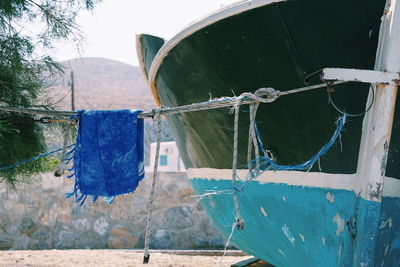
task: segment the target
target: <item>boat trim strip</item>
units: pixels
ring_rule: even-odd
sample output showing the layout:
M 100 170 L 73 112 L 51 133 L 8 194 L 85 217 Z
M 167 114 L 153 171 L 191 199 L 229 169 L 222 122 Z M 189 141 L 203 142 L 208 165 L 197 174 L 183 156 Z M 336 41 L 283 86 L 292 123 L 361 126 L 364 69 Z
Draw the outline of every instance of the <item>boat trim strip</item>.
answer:
M 184 39 L 203 28 L 204 28 L 214 23 L 229 17 L 254 9 L 263 6 L 274 3 L 285 1 L 283 0 L 247 0 L 249 1 L 244 1 L 230 5 L 222 9 L 208 15 L 194 22 L 182 30 L 172 38 L 165 43 L 160 49 L 156 55 L 154 59 L 150 68 L 148 77 L 149 83 L 154 83 L 155 78 L 159 68 L 161 65 L 164 59 L 172 49 Z
M 253 181 L 263 184 L 276 183 L 285 184 L 293 186 L 300 186 L 346 190 L 355 192 L 357 195 L 362 191 L 361 187 L 357 181 L 357 174 L 335 174 L 319 172 L 284 171 L 265 171 Z M 231 180 L 232 169 L 200 168 L 190 168 L 186 170 L 189 179 L 227 180 Z M 384 181 L 383 196 L 390 197 L 400 197 L 400 180 L 389 177 L 384 177 Z M 244 181 L 249 170 L 241 169 L 237 171 L 237 175 L 240 180 Z

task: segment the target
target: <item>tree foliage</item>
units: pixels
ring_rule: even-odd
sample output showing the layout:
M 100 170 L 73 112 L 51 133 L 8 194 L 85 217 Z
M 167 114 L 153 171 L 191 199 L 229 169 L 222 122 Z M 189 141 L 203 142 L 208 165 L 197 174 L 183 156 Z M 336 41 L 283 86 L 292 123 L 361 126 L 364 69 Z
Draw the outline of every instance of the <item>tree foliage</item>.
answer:
M 49 54 L 55 43 L 61 40 L 68 40 L 76 43 L 78 48 L 82 37 L 76 22 L 77 15 L 82 9 L 91 10 L 99 0 L 0 0 L 0 106 L 8 106 L 30 108 L 34 107 L 51 108 L 50 99 L 46 97 L 46 89 L 50 86 L 57 76 L 62 73 L 62 67 Z M 42 126 L 34 122 L 31 115 L 27 115 L 0 111 L 0 167 L 7 166 L 21 160 L 35 156 L 45 151 L 45 145 Z M 41 170 L 49 165 L 44 159 L 35 162 L 5 171 L 0 171 L 0 182 L 5 181 L 13 185 L 16 181 Z

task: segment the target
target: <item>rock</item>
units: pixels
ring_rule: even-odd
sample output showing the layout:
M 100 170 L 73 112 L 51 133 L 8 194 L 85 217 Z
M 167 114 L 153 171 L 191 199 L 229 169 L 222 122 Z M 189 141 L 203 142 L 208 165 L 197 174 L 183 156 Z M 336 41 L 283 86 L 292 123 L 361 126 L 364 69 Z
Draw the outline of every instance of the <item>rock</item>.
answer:
M 208 242 L 211 247 L 218 248 L 224 247 L 226 245 L 225 242 L 221 236 L 218 236 L 210 238 Z
M 147 206 L 151 185 L 151 177 L 142 181 L 135 193 L 118 197 L 112 205 L 105 204 L 101 198 L 93 205 L 89 198 L 81 208 L 73 199 L 65 199 L 63 193 L 72 191 L 74 184 L 73 180 L 54 178 L 49 176 L 44 178 L 40 178 L 37 183 L 30 184 L 15 191 L 0 193 L 0 249 L 26 249 L 109 248 L 142 248 L 144 244 L 143 237 L 146 225 Z M 186 248 L 207 247 L 210 239 L 219 235 L 209 221 L 196 199 L 192 197 L 193 193 L 184 174 L 174 173 L 161 173 L 157 188 L 157 194 L 153 209 L 151 246 L 158 248 Z M 216 241 L 212 242 L 219 247 L 223 247 L 224 241 Z
M 2 231 L 0 231 L 0 250 L 6 250 L 11 248 L 13 244 L 13 242 L 9 236 Z
M 59 209 L 58 212 L 57 216 L 57 220 L 58 222 L 67 223 L 71 221 L 71 213 L 69 209 Z
M 195 236 L 197 237 L 193 238 L 193 244 L 195 248 L 208 248 L 209 246 L 209 244 L 207 240 L 205 240 L 205 238 L 201 236 Z
M 30 238 L 25 234 L 20 235 L 22 236 L 17 237 L 14 241 L 13 246 L 10 248 L 13 250 L 25 250 L 29 248 L 29 244 Z
M 40 240 L 42 241 L 47 240 L 51 238 L 51 234 L 50 229 L 46 228 L 42 227 L 44 228 L 40 228 L 31 235 L 31 238 L 36 240 Z
M 80 219 L 72 220 L 71 224 L 75 227 L 77 233 L 80 233 L 88 231 L 92 228 L 91 224 L 87 218 L 78 218 Z
M 180 190 L 177 195 L 180 202 L 184 203 L 191 202 L 195 199 L 193 190 L 189 188 L 185 188 L 187 189 Z
M 97 233 L 92 230 L 90 230 L 78 236 L 74 243 L 74 248 L 92 249 L 107 248 L 107 240 L 103 237 Z
M 96 220 L 93 227 L 94 231 L 100 235 L 104 236 L 107 232 L 109 228 L 109 223 L 107 218 L 105 217 L 100 217 L 100 218 Z
M 41 215 L 39 218 L 40 223 L 46 226 L 53 227 L 56 223 L 58 215 L 56 211 L 54 210 L 45 210 Z
M 156 249 L 164 249 L 171 248 L 172 238 L 171 234 L 165 229 L 157 229 L 154 234 L 152 234 L 150 241 L 150 247 Z
M 35 231 L 37 230 L 37 226 L 35 222 L 30 218 L 24 217 L 22 220 L 22 221 L 19 228 L 21 232 L 25 234 L 30 235 Z
M 111 248 L 121 249 L 124 248 L 133 248 L 135 247 L 137 243 L 139 238 L 135 236 L 124 227 L 122 226 L 118 226 L 118 225 L 109 231 L 109 241 L 110 239 L 109 246 Z
M 65 227 L 64 228 L 64 229 L 59 232 L 53 245 L 57 249 L 70 249 L 74 247 L 75 235 L 72 231 Z
M 45 241 L 39 240 L 30 240 L 29 245 L 29 249 L 34 250 L 39 250 L 50 249 L 51 247 L 49 243 Z
M 165 222 L 171 230 L 172 229 L 178 229 L 176 230 L 182 229 L 193 226 L 195 220 L 197 216 L 196 216 L 191 207 L 187 206 L 178 206 L 180 207 L 175 207 L 168 209 L 165 215 Z

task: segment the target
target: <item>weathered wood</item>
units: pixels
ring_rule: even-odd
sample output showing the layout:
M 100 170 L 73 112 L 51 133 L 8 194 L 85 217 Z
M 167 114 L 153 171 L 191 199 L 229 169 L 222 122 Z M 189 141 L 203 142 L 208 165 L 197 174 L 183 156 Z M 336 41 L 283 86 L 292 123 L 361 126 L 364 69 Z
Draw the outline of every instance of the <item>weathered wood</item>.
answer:
M 373 70 L 352 69 L 336 68 L 324 68 L 321 79 L 325 80 L 334 81 L 338 80 L 343 81 L 349 81 L 369 83 L 379 83 L 395 85 L 400 82 L 400 77 L 399 73 L 395 72 L 389 72 Z

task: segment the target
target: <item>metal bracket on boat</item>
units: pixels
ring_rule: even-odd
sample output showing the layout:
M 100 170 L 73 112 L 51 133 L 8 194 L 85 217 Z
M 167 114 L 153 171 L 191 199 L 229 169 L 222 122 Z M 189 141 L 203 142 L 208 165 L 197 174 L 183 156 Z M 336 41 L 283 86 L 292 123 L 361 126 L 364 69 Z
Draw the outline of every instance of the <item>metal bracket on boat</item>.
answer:
M 368 83 L 372 83 L 394 85 L 400 85 L 400 74 L 395 72 L 386 72 L 371 70 L 352 69 L 336 68 L 324 68 L 322 72 L 321 78 L 326 81 L 348 81 Z

